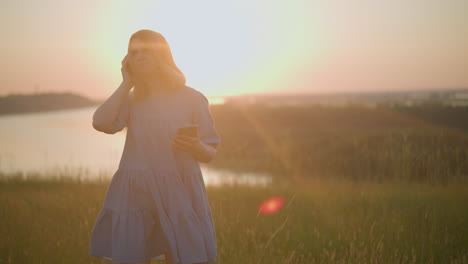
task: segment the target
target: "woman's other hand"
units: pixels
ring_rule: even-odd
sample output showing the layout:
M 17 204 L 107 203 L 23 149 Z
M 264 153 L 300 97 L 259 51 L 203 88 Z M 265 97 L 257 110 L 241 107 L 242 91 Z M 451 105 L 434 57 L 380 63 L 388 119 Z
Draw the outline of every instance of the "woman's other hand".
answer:
M 186 135 L 176 134 L 173 138 L 172 142 L 174 149 L 182 151 L 187 152 L 192 154 L 194 158 L 202 162 L 209 162 L 215 156 L 216 152 L 215 148 L 202 142 L 199 137 L 191 137 Z
M 201 152 L 203 149 L 202 143 L 198 137 L 193 137 L 185 135 L 177 134 L 173 137 L 173 146 L 178 150 L 192 153 Z

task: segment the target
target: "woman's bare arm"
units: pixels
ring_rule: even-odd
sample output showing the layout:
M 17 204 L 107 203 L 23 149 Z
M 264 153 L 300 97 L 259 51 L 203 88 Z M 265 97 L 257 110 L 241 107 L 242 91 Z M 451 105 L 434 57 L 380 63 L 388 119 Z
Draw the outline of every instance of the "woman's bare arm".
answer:
M 200 141 L 201 148 L 200 146 L 197 151 L 193 153 L 195 159 L 201 162 L 206 163 L 211 162 L 209 161 L 213 160 L 216 155 L 217 151 L 216 147 L 211 144 L 204 143 Z
M 201 162 L 207 163 L 211 161 L 216 156 L 218 143 L 205 143 L 201 141 L 199 137 L 193 137 L 185 135 L 177 134 L 173 136 L 172 141 L 173 147 L 178 150 L 185 151 L 191 153 L 195 159 Z
M 113 133 L 112 128 L 113 123 L 116 119 L 118 117 L 119 111 L 124 100 L 127 100 L 128 94 L 132 87 L 132 85 L 126 82 L 122 82 L 118 88 L 114 92 L 104 103 L 97 108 L 93 115 L 93 127 L 97 130 L 109 134 Z

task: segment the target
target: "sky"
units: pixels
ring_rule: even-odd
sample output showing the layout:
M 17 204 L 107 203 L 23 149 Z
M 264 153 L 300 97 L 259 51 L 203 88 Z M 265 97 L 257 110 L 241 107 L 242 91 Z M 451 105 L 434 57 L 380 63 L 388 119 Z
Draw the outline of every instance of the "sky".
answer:
M 0 33 L 2 37 L 0 72 L 0 95 L 45 92 L 73 92 L 96 99 L 106 99 L 121 83 L 121 62 L 126 53 L 130 35 L 141 29 L 150 29 L 161 33 L 169 43 L 175 62 L 187 78 L 187 85 L 211 96 L 269 93 L 321 93 L 468 88 L 468 0 L 354 0 L 284 0 L 135 0 L 131 1 L 113 0 L 82 0 L 78 1 L 54 0 L 17 0 L 0 2 Z

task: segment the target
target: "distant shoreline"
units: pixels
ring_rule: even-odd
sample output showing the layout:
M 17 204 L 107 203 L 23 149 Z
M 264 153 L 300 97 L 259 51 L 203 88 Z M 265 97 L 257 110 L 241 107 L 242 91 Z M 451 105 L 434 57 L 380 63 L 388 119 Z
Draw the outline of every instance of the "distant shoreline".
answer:
M 14 94 L 0 97 L 0 115 L 15 114 L 22 114 L 38 112 L 43 112 L 60 110 L 80 108 L 98 105 L 100 101 L 90 99 L 84 96 L 66 92 L 68 93 L 51 93 L 22 95 L 18 94 Z
M 274 106 L 289 105 L 309 105 L 311 104 L 334 107 L 360 104 L 373 107 L 378 105 L 393 106 L 407 106 L 438 105 L 448 107 L 468 107 L 468 89 L 447 89 L 443 90 L 392 91 L 341 93 L 317 94 L 245 94 L 233 96 L 226 96 L 221 99 L 217 98 L 211 98 L 211 104 L 266 104 Z M 61 93 L 23 94 L 12 94 L 0 97 L 0 115 L 33 113 L 51 111 L 72 109 L 95 106 L 102 104 L 104 100 L 91 99 L 85 96 L 69 92 Z

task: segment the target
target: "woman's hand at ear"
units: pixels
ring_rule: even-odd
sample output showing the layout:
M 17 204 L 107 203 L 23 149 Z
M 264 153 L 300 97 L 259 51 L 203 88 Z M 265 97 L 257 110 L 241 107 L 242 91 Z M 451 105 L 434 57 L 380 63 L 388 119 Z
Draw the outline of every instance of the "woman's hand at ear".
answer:
M 130 90 L 134 85 L 129 68 L 130 63 L 128 54 L 127 54 L 122 61 L 121 74 L 122 72 L 122 81 L 129 89 Z
M 198 137 L 192 137 L 185 135 L 180 135 L 178 134 L 173 137 L 172 142 L 173 147 L 177 150 L 188 152 L 192 154 L 195 159 L 201 162 L 208 162 L 212 160 L 216 154 L 216 148 L 207 144 L 203 143 Z

